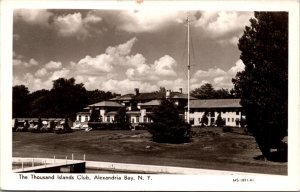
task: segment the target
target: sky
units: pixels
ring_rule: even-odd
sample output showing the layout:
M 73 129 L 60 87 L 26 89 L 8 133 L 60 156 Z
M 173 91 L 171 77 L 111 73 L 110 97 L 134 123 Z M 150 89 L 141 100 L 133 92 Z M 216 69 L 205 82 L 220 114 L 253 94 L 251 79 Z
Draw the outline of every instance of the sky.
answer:
M 161 87 L 177 92 L 181 87 L 187 93 L 187 26 L 186 21 L 187 11 L 163 10 L 110 10 L 40 9 L 15 9 L 13 20 L 13 86 L 22 84 L 28 87 L 30 92 L 42 89 L 51 89 L 53 81 L 59 78 L 75 78 L 77 83 L 83 83 L 87 90 L 98 89 L 122 94 L 133 93 L 135 88 L 139 88 L 141 92 L 157 91 Z M 234 88 L 231 79 L 235 77 L 236 73 L 244 69 L 244 65 L 240 59 L 240 52 L 237 47 L 238 39 L 242 36 L 245 26 L 250 24 L 249 19 L 253 16 L 253 12 L 219 11 L 189 11 L 190 25 L 190 58 L 191 62 L 190 79 L 191 90 L 197 88 L 206 83 L 211 83 L 215 89 L 229 89 Z

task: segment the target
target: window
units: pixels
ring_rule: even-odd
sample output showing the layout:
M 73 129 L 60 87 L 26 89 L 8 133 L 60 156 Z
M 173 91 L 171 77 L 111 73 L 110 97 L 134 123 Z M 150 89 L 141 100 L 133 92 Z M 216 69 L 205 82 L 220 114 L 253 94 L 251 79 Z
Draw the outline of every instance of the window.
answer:
M 110 122 L 110 116 L 107 116 L 107 122 Z
M 131 123 L 135 123 L 135 118 L 131 118 Z
M 239 115 L 239 111 L 236 111 L 236 115 Z
M 85 118 L 85 122 L 89 121 L 88 120 L 88 116 L 86 114 Z
M 139 123 L 139 116 L 136 116 L 136 122 Z
M 210 116 L 213 117 L 215 117 L 215 114 L 213 110 L 211 113 L 210 111 Z
M 232 120 L 233 123 L 235 121 L 233 117 Z
M 144 115 L 143 122 L 147 122 L 147 117 L 145 116 Z
M 81 121 L 81 115 L 78 116 L 78 121 L 82 122 Z
M 230 118 L 228 118 L 228 122 L 230 122 Z
M 199 124 L 201 122 L 201 118 L 198 118 Z

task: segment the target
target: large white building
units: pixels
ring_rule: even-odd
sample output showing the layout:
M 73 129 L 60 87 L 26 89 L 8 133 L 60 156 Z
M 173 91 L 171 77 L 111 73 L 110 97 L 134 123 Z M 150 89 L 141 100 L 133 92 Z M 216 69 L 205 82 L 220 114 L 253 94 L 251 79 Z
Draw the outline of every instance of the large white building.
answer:
M 139 93 L 139 89 L 135 89 L 135 94 L 128 94 L 111 99 L 108 101 L 104 101 L 87 106 L 82 112 L 78 112 L 75 123 L 76 126 L 81 125 L 86 125 L 90 119 L 90 115 L 92 110 L 98 111 L 99 117 L 99 122 L 107 123 L 111 123 L 115 122 L 115 116 L 120 108 L 125 107 L 127 115 L 131 124 L 135 126 L 142 123 L 150 123 L 152 122 L 148 115 L 152 112 L 153 108 L 159 105 L 163 99 L 170 99 L 177 105 L 181 112 L 182 117 L 187 117 L 187 94 L 183 94 L 181 88 L 179 92 L 166 91 L 166 93 L 162 92 L 148 93 Z M 201 125 L 201 119 L 206 112 L 208 119 L 208 125 L 214 125 L 218 115 L 220 114 L 225 123 L 226 126 L 240 126 L 240 122 L 243 117 L 242 110 L 239 99 L 218 99 L 202 100 L 191 97 L 190 100 L 190 124 L 193 126 Z
M 220 114 L 226 126 L 234 126 L 241 127 L 240 123 L 243 117 L 244 119 L 245 117 L 242 113 L 242 107 L 240 104 L 240 99 L 210 99 L 204 100 L 199 99 L 195 100 L 191 100 L 190 103 L 190 122 L 193 126 L 197 126 L 201 125 L 201 121 L 205 113 L 207 115 L 208 121 L 208 125 L 214 125 L 218 116 Z M 185 116 L 186 117 L 187 115 L 187 111 L 186 109 Z

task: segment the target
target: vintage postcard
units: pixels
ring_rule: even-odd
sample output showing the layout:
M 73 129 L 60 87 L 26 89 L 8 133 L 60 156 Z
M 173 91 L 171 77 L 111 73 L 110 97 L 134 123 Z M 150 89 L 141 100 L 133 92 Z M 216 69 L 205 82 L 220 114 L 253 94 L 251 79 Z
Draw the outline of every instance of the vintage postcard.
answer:
M 266 190 L 295 191 L 300 190 L 299 149 L 299 1 L 293 1 L 151 1 L 145 0 L 117 1 L 33 1 L 3 0 L 1 4 L 1 126 L 1 190 L 12 190 L 125 191 L 154 190 L 183 191 L 221 191 L 225 190 L 246 191 Z

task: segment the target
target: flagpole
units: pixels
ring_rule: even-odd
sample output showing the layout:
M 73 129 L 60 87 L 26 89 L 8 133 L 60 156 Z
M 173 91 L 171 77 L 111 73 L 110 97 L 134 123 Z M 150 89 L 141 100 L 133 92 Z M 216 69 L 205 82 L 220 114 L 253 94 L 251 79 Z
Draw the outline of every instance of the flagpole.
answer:
M 187 47 L 188 56 L 187 61 L 188 75 L 187 73 L 188 83 L 188 102 L 187 119 L 187 123 L 190 124 L 190 35 L 189 18 L 189 14 L 187 13 L 187 40 L 188 40 Z

